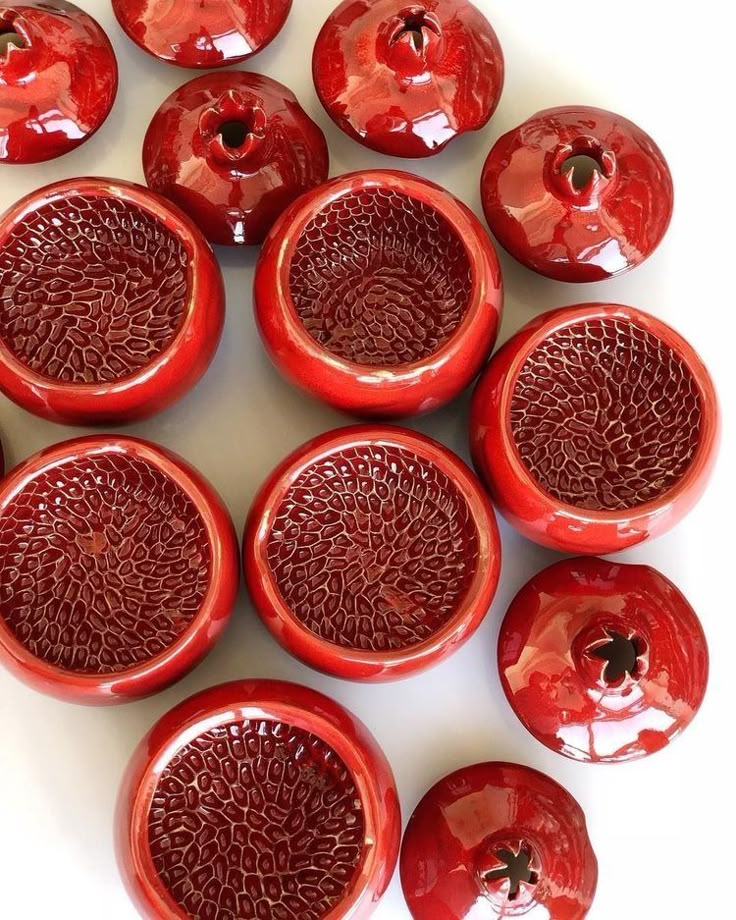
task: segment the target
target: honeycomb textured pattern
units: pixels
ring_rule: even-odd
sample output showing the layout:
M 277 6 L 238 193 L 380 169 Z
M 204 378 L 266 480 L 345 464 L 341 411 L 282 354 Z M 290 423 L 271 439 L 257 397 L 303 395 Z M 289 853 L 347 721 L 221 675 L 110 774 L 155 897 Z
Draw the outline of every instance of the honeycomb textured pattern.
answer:
M 434 464 L 407 449 L 364 445 L 340 450 L 304 470 L 283 499 L 268 540 L 268 561 L 276 584 L 288 608 L 313 633 L 339 646 L 377 652 L 401 649 L 425 641 L 449 621 L 465 597 L 477 570 L 479 549 L 477 529 L 468 504 L 454 483 Z
M 629 509 L 658 498 L 678 483 L 690 464 L 699 442 L 701 414 L 700 396 L 688 367 L 668 345 L 632 322 L 614 319 L 580 321 L 547 337 L 529 357 L 519 375 L 511 407 L 511 427 L 523 462 L 547 492 L 564 503 L 588 510 L 609 511 Z
M 37 657 L 56 667 L 80 673 L 112 673 L 135 667 L 164 652 L 184 632 L 201 607 L 209 583 L 210 551 L 205 524 L 192 502 L 168 476 L 145 461 L 114 453 L 66 461 L 36 476 L 12 500 L 0 516 L 0 613 L 16 638 Z
M 0 337 L 18 361 L 40 376 L 70 384 L 110 383 L 131 376 L 146 366 L 172 342 L 182 323 L 188 304 L 188 255 L 181 241 L 159 220 L 132 203 L 113 197 L 81 195 L 50 203 L 28 214 L 10 233 L 0 251 Z
M 149 843 L 155 869 L 176 902 L 195 920 L 321 920 L 342 897 L 354 876 L 363 849 L 364 821 L 361 802 L 351 775 L 336 753 L 316 736 L 280 722 L 245 721 L 219 726 L 205 733 L 180 749 L 159 778 L 149 814 Z
M 322 210 L 307 224 L 296 246 L 290 272 L 291 297 L 299 317 L 312 338 L 341 359 L 368 366 L 385 367 L 411 363 L 427 358 L 443 346 L 461 323 L 471 296 L 471 268 L 464 244 L 446 219 L 430 206 L 391 190 L 370 189 L 340 197 Z

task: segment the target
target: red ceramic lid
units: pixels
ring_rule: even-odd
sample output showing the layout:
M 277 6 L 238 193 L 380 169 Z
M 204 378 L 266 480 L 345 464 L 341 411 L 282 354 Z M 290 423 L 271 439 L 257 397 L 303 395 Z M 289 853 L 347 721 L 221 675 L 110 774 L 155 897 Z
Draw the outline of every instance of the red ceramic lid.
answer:
M 668 531 L 689 511 L 704 491 L 718 449 L 719 411 L 712 379 L 695 351 L 678 333 L 651 315 L 631 307 L 609 304 L 585 304 L 547 312 L 523 328 L 494 355 L 475 392 L 471 414 L 471 438 L 474 459 L 502 513 L 528 538 L 564 552 L 598 554 L 616 552 Z
M 586 916 L 594 898 L 598 874 L 597 861 L 587 834 L 585 817 L 578 803 L 563 787 L 545 775 L 527 767 L 506 763 L 483 763 L 456 771 L 434 785 L 417 807 L 408 824 L 401 851 L 401 882 L 413 920 L 486 920 L 524 916 L 533 920 L 581 920 Z
M 178 399 L 198 381 L 211 362 L 220 339 L 224 318 L 224 288 L 220 270 L 208 243 L 187 216 L 147 189 L 121 180 L 88 178 L 59 181 L 25 197 L 0 218 L 0 390 L 27 410 L 48 419 L 75 424 L 128 421 L 153 414 Z
M 212 487 L 183 460 L 153 444 L 131 438 L 105 436 L 71 440 L 49 448 L 19 465 L 0 482 L 0 661 L 31 687 L 67 701 L 95 704 L 123 702 L 157 692 L 183 676 L 205 656 L 224 629 L 236 597 L 239 572 L 236 541 L 228 514 Z
M 483 14 L 467 0 L 427 0 L 422 5 L 408 4 L 403 0 L 344 0 L 330 16 L 318 36 L 313 55 L 313 74 L 317 92 L 328 114 L 343 131 L 362 144 L 387 155 L 411 158 L 428 157 L 441 151 L 455 136 L 484 127 L 496 109 L 504 83 L 504 59 L 496 34 Z
M 148 186 L 172 200 L 191 216 L 212 243 L 227 245 L 260 244 L 278 216 L 301 194 L 326 180 L 329 170 L 329 153 L 322 130 L 305 114 L 295 96 L 285 86 L 263 75 L 233 71 L 202 76 L 180 87 L 161 106 L 149 126 L 143 149 L 143 164 Z
M 499 578 L 501 547 L 493 510 L 475 476 L 459 458 L 439 443 L 409 430 L 390 427 L 353 426 L 326 433 L 293 452 L 274 472 L 259 492 L 249 515 L 244 541 L 245 571 L 251 598 L 268 628 L 284 647 L 309 665 L 339 677 L 374 681 L 400 678 L 433 665 L 447 657 L 472 635 L 488 612 Z
M 116 96 L 118 77 L 116 58 L 108 38 L 96 21 L 73 4 L 60 0 L 16 2 L 12 0 L 0 0 L 0 163 L 36 163 L 53 159 L 69 152 L 83 143 L 99 129 L 108 116 Z
M 662 152 L 647 134 L 626 118 L 600 109 L 580 106 L 544 110 L 498 140 L 488 157 L 482 177 L 481 192 L 486 218 L 498 242 L 522 264 L 545 276 L 567 282 L 593 282 L 613 277 L 637 266 L 653 253 L 667 232 L 673 209 L 672 177 Z
M 206 3 L 201 0 L 113 0 L 113 9 L 122 28 L 139 47 L 162 61 L 187 68 L 204 69 L 226 66 L 240 62 L 257 53 L 272 41 L 283 27 L 292 6 L 292 0 L 216 0 Z
M 249 680 L 219 686 L 195 695 L 164 716 L 140 744 L 128 767 L 118 800 L 116 831 L 118 861 L 127 887 L 144 919 L 205 920 L 212 918 L 262 918 L 266 920 L 364 920 L 371 914 L 393 875 L 399 849 L 401 826 L 398 796 L 389 764 L 371 734 L 357 719 L 332 700 L 305 687 L 274 681 Z
M 488 235 L 472 212 L 452 195 L 430 182 L 402 172 L 374 171 L 341 176 L 304 195 L 282 215 L 266 241 L 257 266 L 254 292 L 256 315 L 262 338 L 274 362 L 284 375 L 310 393 L 340 409 L 364 416 L 400 417 L 436 409 L 460 393 L 476 377 L 495 342 L 503 304 L 502 281 L 497 258 Z
M 512 602 L 501 628 L 498 657 L 502 683 L 510 704 L 526 728 L 544 745 L 575 760 L 598 763 L 615 763 L 637 759 L 660 750 L 681 733 L 696 715 L 705 693 L 708 675 L 708 649 L 700 622 L 682 593 L 661 573 L 647 566 L 618 564 L 595 558 L 580 558 L 562 561 L 542 571 L 524 586 Z

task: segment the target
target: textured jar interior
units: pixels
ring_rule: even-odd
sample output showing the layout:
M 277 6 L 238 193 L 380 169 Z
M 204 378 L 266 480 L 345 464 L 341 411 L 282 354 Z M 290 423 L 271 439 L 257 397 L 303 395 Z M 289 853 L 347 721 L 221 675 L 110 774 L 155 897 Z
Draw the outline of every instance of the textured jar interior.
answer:
M 344 194 L 324 207 L 305 226 L 296 243 L 290 267 L 290 292 L 294 307 L 307 332 L 326 349 L 342 359 L 369 366 L 386 367 L 412 363 L 425 359 L 442 347 L 459 327 L 469 306 L 473 275 L 464 243 L 449 221 L 430 205 L 390 188 L 372 188 Z
M 112 196 L 80 194 L 61 200 L 52 201 L 26 214 L 6 237 L 0 249 L 0 338 L 16 359 L 38 375 L 72 385 L 111 383 L 137 374 L 170 345 L 182 325 L 189 302 L 189 255 L 182 241 L 158 219 L 135 204 Z
M 548 335 L 529 355 L 518 376 L 510 407 L 511 431 L 523 463 L 545 491 L 561 502 L 591 511 L 623 511 L 660 498 L 679 482 L 692 462 L 699 443 L 701 423 L 701 400 L 698 387 L 687 364 L 674 350 L 650 332 L 625 318 L 608 317 L 583 320 Z
M 140 665 L 159 655 L 178 640 L 200 610 L 210 579 L 210 549 L 205 523 L 189 497 L 162 471 L 141 459 L 117 453 L 104 453 L 68 459 L 37 474 L 11 498 L 0 514 L 0 615 L 11 632 L 34 656 L 55 667 L 82 674 L 114 674 Z

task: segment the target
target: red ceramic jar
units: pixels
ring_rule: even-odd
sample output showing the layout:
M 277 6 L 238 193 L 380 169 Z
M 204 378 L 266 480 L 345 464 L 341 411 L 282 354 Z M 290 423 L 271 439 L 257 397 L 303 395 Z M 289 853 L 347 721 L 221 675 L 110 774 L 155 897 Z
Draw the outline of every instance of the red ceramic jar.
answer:
M 36 163 L 53 159 L 69 152 L 88 140 L 104 123 L 114 103 L 118 82 L 117 62 L 111 45 L 105 33 L 96 21 L 76 6 L 63 0 L 26 1 L 0 0 L 0 163 Z
M 212 243 L 226 245 L 261 244 L 277 217 L 301 194 L 326 180 L 329 170 L 329 153 L 322 130 L 305 114 L 295 96 L 285 86 L 263 75 L 233 71 L 205 75 L 180 87 L 161 106 L 149 126 L 143 149 L 143 166 L 148 185 L 186 211 Z
M 392 156 L 411 158 L 429 157 L 440 152 L 453 138 L 485 126 L 496 109 L 504 83 L 504 59 L 497 36 L 485 16 L 469 0 L 431 0 L 407 4 L 406 0 L 344 0 L 330 16 L 318 36 L 313 55 L 313 73 L 316 90 L 328 114 L 345 133 L 367 147 Z
M 673 209 L 673 186 L 670 172 L 662 152 L 645 132 L 623 117 L 600 109 L 580 106 L 549 109 L 539 113 L 498 140 L 486 162 L 480 186 L 486 218 L 497 240 L 511 255 L 527 267 L 547 277 L 566 282 L 593 282 L 617 276 L 639 265 L 654 252 L 668 229 Z
M 120 423 L 155 414 L 182 396 L 200 379 L 214 356 L 223 328 L 225 297 L 221 273 L 209 245 L 188 217 L 154 193 L 122 180 L 85 178 L 60 181 L 23 198 L 0 219 L 0 390 L 24 408 L 49 420 L 73 424 Z
M 71 440 L 46 449 L 18 466 L 0 482 L 0 661 L 29 686 L 66 701 L 97 705 L 125 702 L 156 693 L 185 675 L 208 653 L 226 626 L 236 597 L 239 575 L 237 543 L 228 514 L 212 487 L 187 463 L 160 447 L 138 439 L 106 436 Z
M 189 698 L 163 717 L 140 744 L 126 772 L 118 800 L 116 834 L 118 860 L 127 888 L 144 919 L 201 920 L 214 917 L 293 918 L 300 920 L 366 920 L 394 874 L 401 829 L 398 795 L 389 764 L 371 734 L 359 721 L 331 699 L 304 687 L 276 681 L 252 680 L 221 685 Z
M 112 0 L 113 9 L 121 26 L 130 38 L 143 50 L 164 62 L 187 68 L 206 69 L 227 66 L 241 62 L 262 50 L 274 39 L 284 25 L 292 6 L 292 0 L 218 0 L 206 3 L 200 0 Z
M 257 265 L 254 289 L 256 317 L 265 346 L 278 369 L 291 381 L 336 408 L 364 416 L 401 417 L 436 409 L 460 393 L 477 375 L 495 342 L 503 304 L 502 281 L 496 254 L 485 230 L 467 207 L 439 186 L 402 172 L 373 171 L 339 177 L 303 196 L 282 215 L 267 239 Z
M 664 748 L 690 724 L 703 701 L 708 677 L 708 650 L 702 627 L 690 604 L 677 588 L 655 569 L 640 565 L 623 565 L 596 558 L 575 558 L 552 565 L 535 576 L 513 599 L 500 630 L 498 660 L 502 684 L 511 706 L 526 728 L 547 747 L 575 760 L 593 763 L 617 763 L 641 758 Z
M 474 459 L 503 515 L 526 537 L 565 553 L 612 554 L 666 532 L 682 519 L 704 492 L 716 454 L 719 437 L 719 410 L 712 380 L 695 350 L 677 333 L 658 319 L 632 307 L 609 304 L 587 304 L 550 311 L 528 324 L 497 352 L 476 389 L 471 410 L 471 439 Z
M 288 651 L 312 667 L 338 677 L 367 681 L 387 681 L 416 673 L 442 661 L 473 635 L 491 606 L 499 578 L 501 546 L 493 509 L 475 476 L 461 460 L 441 444 L 415 432 L 393 427 L 353 426 L 324 434 L 301 447 L 276 468 L 255 499 L 245 530 L 244 549 L 246 579 L 255 606 L 270 632 Z
M 554 780 L 528 767 L 506 763 L 482 763 L 459 770 L 438 782 L 418 805 L 407 826 L 401 853 L 401 882 L 413 920 L 482 920 L 523 916 L 543 920 L 581 920 L 587 915 L 595 894 L 598 872 L 597 861 L 588 837 L 584 814 L 575 799 Z

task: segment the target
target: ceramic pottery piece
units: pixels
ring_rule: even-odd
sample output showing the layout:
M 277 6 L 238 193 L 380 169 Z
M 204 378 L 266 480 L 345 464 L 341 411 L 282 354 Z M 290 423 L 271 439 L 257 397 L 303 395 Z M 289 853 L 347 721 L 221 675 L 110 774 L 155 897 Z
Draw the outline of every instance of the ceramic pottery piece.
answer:
M 418 805 L 407 826 L 401 853 L 401 882 L 409 910 L 415 920 L 481 920 L 524 916 L 536 920 L 581 920 L 586 916 L 594 898 L 598 873 L 597 862 L 587 832 L 584 814 L 575 799 L 560 785 L 543 774 L 524 766 L 506 763 L 483 763 L 459 770 L 438 782 Z
M 140 48 L 164 62 L 191 69 L 208 69 L 236 64 L 259 52 L 271 42 L 284 26 L 292 5 L 292 0 L 218 0 L 206 3 L 200 0 L 112 0 L 113 9 L 122 28 Z
M 655 251 L 668 229 L 673 209 L 673 184 L 668 165 L 660 149 L 644 131 L 623 117 L 600 109 L 580 106 L 555 108 L 540 112 L 496 142 L 486 162 L 481 181 L 481 193 L 485 215 L 496 239 L 519 262 L 544 276 L 566 282 L 594 282 L 617 276 L 639 265 Z
M 719 438 L 719 411 L 713 383 L 697 353 L 678 333 L 654 317 L 635 308 L 611 304 L 587 304 L 550 311 L 527 325 L 496 353 L 475 391 L 471 413 L 471 442 L 474 460 L 502 513 L 527 538 L 566 553 L 611 554 L 666 532 L 680 521 L 703 494 L 716 455 Z
M 396 157 L 419 158 L 438 154 L 454 137 L 484 128 L 498 105 L 504 83 L 504 58 L 497 36 L 485 16 L 468 0 L 426 0 L 422 3 L 407 4 L 404 0 L 344 0 L 330 16 L 318 36 L 313 55 L 313 73 L 316 90 L 328 114 L 344 133 L 373 150 Z
M 225 297 L 220 269 L 206 240 L 188 217 L 153 192 L 121 180 L 85 178 L 60 181 L 25 197 L 0 218 L 0 390 L 27 410 L 50 420 L 72 424 L 122 423 L 154 414 L 183 396 L 202 376 L 214 356 L 223 328 Z
M 708 650 L 701 623 L 682 593 L 658 571 L 647 566 L 618 564 L 595 558 L 577 558 L 558 563 L 537 574 L 513 599 L 502 626 L 498 646 L 498 660 L 503 688 L 515 713 L 528 730 L 546 746 L 570 758 L 589 763 L 618 763 L 641 758 L 664 748 L 690 724 L 703 701 L 708 677 Z
M 337 177 L 302 197 L 283 214 L 267 239 L 257 265 L 254 296 L 257 322 L 265 345 L 277 368 L 292 382 L 336 408 L 364 416 L 395 418 L 436 409 L 460 393 L 477 375 L 495 342 L 503 305 L 502 282 L 496 254 L 485 230 L 467 207 L 439 186 L 402 172 L 374 171 Z
M 114 103 L 118 82 L 118 70 L 114 51 L 105 33 L 95 20 L 73 4 L 59 0 L 16 2 L 12 0 L 0 0 L 0 163 L 30 164 L 51 160 L 72 151 L 91 137 L 104 123 Z
M 393 427 L 352 426 L 327 433 L 300 447 L 277 468 L 259 492 L 250 513 L 244 537 L 245 572 L 251 597 L 267 628 L 288 651 L 312 667 L 338 677 L 368 681 L 393 680 L 425 669 L 447 658 L 476 631 L 488 611 L 498 583 L 501 547 L 493 510 L 475 476 L 461 460 L 441 444 L 415 432 Z
M 131 438 L 104 436 L 72 440 L 50 447 L 16 467 L 0 484 L 0 661 L 31 687 L 71 703 L 106 704 L 125 702 L 158 692 L 187 673 L 209 652 L 226 625 L 235 601 L 239 576 L 237 543 L 228 513 L 212 487 L 184 461 L 154 444 Z
M 226 245 L 261 244 L 277 217 L 301 194 L 328 179 L 329 153 L 322 130 L 307 116 L 290 90 L 271 79 L 254 73 L 230 72 L 204 75 L 180 87 L 163 103 L 150 124 L 143 147 L 143 165 L 148 186 L 168 198 L 188 213 L 212 243 Z
M 128 768 L 118 799 L 116 830 L 118 861 L 128 890 L 144 919 L 201 920 L 214 917 L 293 918 L 300 920 L 366 920 L 391 880 L 398 854 L 401 828 L 398 794 L 389 764 L 371 734 L 357 719 L 332 700 L 303 686 L 267 680 L 249 680 L 217 686 L 191 697 L 164 716 L 140 744 Z

